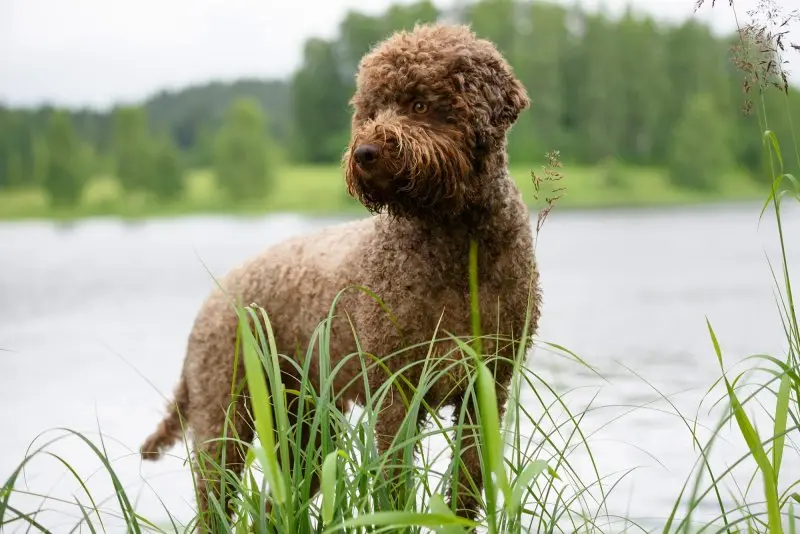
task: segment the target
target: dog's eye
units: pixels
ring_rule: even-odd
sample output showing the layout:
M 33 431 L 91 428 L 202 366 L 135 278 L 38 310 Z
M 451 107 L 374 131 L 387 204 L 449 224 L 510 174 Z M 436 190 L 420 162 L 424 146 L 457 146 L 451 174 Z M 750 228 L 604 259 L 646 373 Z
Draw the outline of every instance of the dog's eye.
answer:
M 420 101 L 415 101 L 412 107 L 413 112 L 417 114 L 422 114 L 426 113 L 428 109 L 428 105 L 424 102 Z

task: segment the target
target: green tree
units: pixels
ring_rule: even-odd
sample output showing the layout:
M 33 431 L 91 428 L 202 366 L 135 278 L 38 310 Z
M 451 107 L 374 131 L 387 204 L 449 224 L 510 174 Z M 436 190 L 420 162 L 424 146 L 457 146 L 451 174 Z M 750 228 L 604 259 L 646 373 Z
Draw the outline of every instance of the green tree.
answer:
M 7 175 L 4 183 L 10 188 L 18 188 L 25 182 L 23 168 L 22 155 L 16 152 L 12 152 L 8 156 L 6 163 L 6 169 Z
M 266 132 L 265 120 L 260 105 L 254 99 L 242 98 L 234 102 L 229 109 L 224 123 L 217 136 L 215 144 L 215 166 L 218 184 L 233 199 L 239 201 L 249 198 L 263 198 L 268 193 L 273 180 L 270 142 Z
M 386 33 L 383 22 L 380 16 L 375 16 L 354 11 L 349 11 L 339 26 L 339 37 L 333 46 L 337 49 L 341 73 L 355 73 L 362 56 L 368 52 L 372 46 L 385 37 Z M 355 83 L 354 77 L 350 79 L 342 80 L 354 89 Z M 312 60 L 309 56 L 306 60 Z
M 339 160 L 347 144 L 349 133 L 349 121 L 350 117 L 347 103 L 352 93 L 349 78 L 345 77 L 332 43 L 319 39 L 313 39 L 305 44 L 303 65 L 294 76 L 292 86 L 292 106 L 294 126 L 294 156 L 307 162 L 334 162 Z
M 37 186 L 42 186 L 45 182 L 47 176 L 48 158 L 48 150 L 46 140 L 40 136 L 36 136 L 33 140 L 32 182 Z
M 82 195 L 85 179 L 82 164 L 84 149 L 83 144 L 75 132 L 70 115 L 65 111 L 57 111 L 50 116 L 46 134 L 48 162 L 44 185 L 53 206 L 70 206 L 78 203 Z
M 515 20 L 518 9 L 522 4 L 513 0 L 483 0 L 473 4 L 467 8 L 466 18 L 477 35 L 490 40 L 495 44 L 499 51 L 509 59 L 512 57 L 515 41 L 517 41 L 518 32 L 515 26 Z
M 668 168 L 670 181 L 676 186 L 701 190 L 712 190 L 718 187 L 722 176 L 730 169 L 731 156 L 726 123 L 715 106 L 713 94 L 699 93 L 689 99 L 683 115 L 679 120 L 673 135 Z
M 9 164 L 9 142 L 11 131 L 11 111 L 0 105 L 0 189 L 9 187 L 9 178 L 8 174 Z
M 202 125 L 196 135 L 196 141 L 189 154 L 190 158 L 190 165 L 205 167 L 213 166 L 214 162 L 214 142 L 216 130 L 207 125 Z
M 637 20 L 629 9 L 618 25 L 617 51 L 620 57 L 622 71 L 625 75 L 622 93 L 615 96 L 625 102 L 624 120 L 618 156 L 628 162 L 639 164 L 651 163 L 658 151 L 658 131 L 663 120 L 664 108 L 663 103 L 669 99 L 670 80 L 667 73 L 667 57 L 665 39 L 654 22 L 649 19 Z
M 655 146 L 667 149 L 671 144 L 672 136 L 679 120 L 686 116 L 686 108 L 695 95 L 702 93 L 713 95 L 714 105 L 719 113 L 726 117 L 732 117 L 736 111 L 735 107 L 731 107 L 731 88 L 739 83 L 731 77 L 727 67 L 731 64 L 729 46 L 723 41 L 717 39 L 708 27 L 694 20 L 689 20 L 680 26 L 670 29 L 665 36 L 667 72 L 670 80 L 669 90 L 661 105 L 664 109 Z M 655 157 L 657 163 L 668 163 L 669 155 L 663 152 Z
M 614 23 L 601 14 L 584 16 L 585 33 L 576 57 L 577 65 L 577 79 L 572 80 L 577 90 L 574 110 L 577 114 L 573 126 L 576 130 L 578 155 L 586 163 L 595 164 L 607 157 L 619 154 L 623 136 L 626 112 L 626 103 L 624 98 L 625 74 L 622 70 L 622 63 L 616 44 L 619 37 Z
M 564 112 L 563 67 L 569 43 L 569 36 L 565 23 L 567 12 L 563 7 L 554 4 L 532 3 L 518 5 L 513 27 L 518 35 L 508 56 L 516 74 L 524 85 L 535 104 L 521 114 L 509 136 L 509 152 L 512 160 L 530 162 L 541 160 L 542 154 L 554 149 L 567 149 L 566 131 L 563 122 Z
M 179 197 L 184 192 L 184 172 L 180 155 L 171 137 L 167 134 L 163 134 L 158 140 L 153 149 L 153 191 L 159 200 L 171 201 Z
M 125 191 L 129 193 L 146 191 L 151 189 L 153 177 L 151 151 L 147 117 L 144 108 L 137 106 L 124 106 L 116 109 L 114 113 L 114 134 L 113 138 L 114 154 L 116 165 L 115 173 Z
M 428 23 L 436 21 L 440 17 L 440 12 L 431 0 L 421 0 L 408 4 L 398 3 L 392 4 L 382 18 L 386 26 L 385 31 L 389 33 L 402 29 L 411 30 L 417 23 Z
M 33 165 L 32 132 L 35 124 L 30 119 L 30 115 L 28 111 L 0 109 L 0 186 L 14 188 L 34 185 L 32 169 Z

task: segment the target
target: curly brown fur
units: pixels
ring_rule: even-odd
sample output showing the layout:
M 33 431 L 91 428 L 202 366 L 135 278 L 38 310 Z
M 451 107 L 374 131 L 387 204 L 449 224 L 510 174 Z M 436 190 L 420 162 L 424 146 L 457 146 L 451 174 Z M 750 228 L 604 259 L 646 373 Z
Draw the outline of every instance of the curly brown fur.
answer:
M 391 373 L 399 370 L 412 385 L 420 382 L 422 364 L 429 356 L 427 347 L 400 352 L 403 348 L 430 341 L 437 331 L 465 337 L 471 334 L 468 271 L 470 240 L 478 241 L 479 293 L 483 331 L 515 340 L 523 332 L 528 304 L 532 304 L 528 334 L 536 332 L 541 298 L 533 254 L 533 239 L 528 210 L 507 171 L 505 134 L 528 103 L 526 92 L 496 48 L 463 26 L 427 25 L 394 34 L 367 54 L 360 63 L 353 99 L 352 140 L 343 157 L 348 190 L 376 216 L 334 226 L 275 245 L 228 274 L 202 305 L 192 330 L 175 402 L 193 435 L 196 452 L 218 452 L 205 442 L 222 436 L 232 385 L 237 318 L 230 305 L 231 298 L 263 306 L 269 315 L 280 354 L 305 354 L 314 329 L 326 318 L 336 293 L 349 286 L 366 286 L 379 296 L 395 317 L 396 323 L 364 292 L 344 292 L 331 325 L 330 350 L 332 367 L 358 350 L 350 326 L 354 326 L 362 352 L 382 358 Z M 465 517 L 475 517 L 480 507 L 466 475 L 482 490 L 480 458 L 474 444 L 475 436 L 466 434 L 462 442 L 460 482 L 465 489 L 453 505 Z M 468 423 L 477 421 L 472 400 L 464 398 L 466 370 L 459 366 L 432 385 L 424 398 L 431 407 L 464 406 Z M 407 414 L 405 405 L 393 395 L 375 421 L 379 452 L 386 453 Z M 334 389 L 341 394 L 340 407 L 365 399 L 360 360 L 350 358 L 334 377 Z M 171 414 L 141 450 L 146 459 L 167 447 L 178 435 Z M 234 410 L 234 430 L 245 443 L 253 438 L 245 395 Z M 502 416 L 512 371 L 511 364 L 492 364 Z M 515 345 L 486 339 L 483 351 L 514 360 Z M 439 345 L 428 362 L 462 359 L 453 341 Z M 386 374 L 375 365 L 367 371 L 368 388 L 373 392 L 386 382 Z M 287 391 L 299 386 L 296 369 L 289 364 L 281 368 Z M 241 451 L 227 445 L 225 465 L 241 469 Z M 309 361 L 311 376 L 318 388 L 319 362 Z M 201 513 L 208 505 L 202 491 L 198 500 Z

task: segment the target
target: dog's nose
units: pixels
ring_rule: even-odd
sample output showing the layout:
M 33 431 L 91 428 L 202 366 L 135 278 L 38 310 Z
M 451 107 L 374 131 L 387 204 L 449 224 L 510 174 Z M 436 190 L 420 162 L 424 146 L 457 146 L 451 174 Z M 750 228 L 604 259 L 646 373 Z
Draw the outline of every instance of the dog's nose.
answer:
M 361 144 L 354 150 L 353 155 L 358 165 L 363 168 L 369 167 L 378 159 L 379 153 L 378 147 L 372 144 Z

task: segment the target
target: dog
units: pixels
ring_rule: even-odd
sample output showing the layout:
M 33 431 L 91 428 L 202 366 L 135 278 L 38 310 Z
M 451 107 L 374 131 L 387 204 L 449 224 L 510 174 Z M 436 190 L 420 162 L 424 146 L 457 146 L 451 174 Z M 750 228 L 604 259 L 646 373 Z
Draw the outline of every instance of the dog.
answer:
M 477 246 L 477 278 L 483 331 L 498 337 L 483 340 L 483 353 L 499 356 L 492 368 L 501 418 L 504 413 L 515 355 L 521 342 L 527 351 L 539 323 L 541 296 L 529 211 L 507 169 L 507 133 L 529 102 L 526 91 L 493 43 L 477 37 L 467 25 L 417 24 L 411 31 L 398 31 L 373 47 L 359 62 L 352 105 L 351 141 L 342 159 L 347 189 L 372 215 L 364 219 L 340 224 L 278 243 L 228 273 L 202 304 L 190 333 L 183 369 L 166 417 L 141 447 L 142 458 L 154 461 L 183 435 L 184 424 L 193 437 L 195 452 L 219 455 L 233 383 L 244 376 L 242 363 L 234 370 L 237 318 L 230 299 L 261 305 L 268 313 L 279 354 L 301 360 L 318 325 L 327 318 L 332 302 L 341 293 L 330 327 L 330 368 L 341 365 L 332 382 L 342 412 L 387 382 L 387 373 L 401 373 L 405 384 L 418 384 L 424 361 L 467 359 L 453 338 L 446 338 L 431 350 L 428 344 L 438 331 L 464 338 L 472 335 L 468 262 L 473 241 Z M 467 367 L 455 366 L 425 393 L 428 406 L 464 408 L 468 421 L 477 421 L 475 403 L 466 397 Z M 400 381 L 395 381 L 375 423 L 378 452 L 386 454 L 407 415 Z M 476 434 L 464 431 L 460 461 L 479 492 L 484 488 Z M 449 504 L 463 517 L 476 519 L 481 504 L 468 482 L 459 482 L 459 491 L 448 490 Z M 254 439 L 248 396 L 243 394 L 230 412 L 237 436 L 244 442 Z M 280 365 L 286 391 L 299 389 L 298 369 L 287 357 Z M 232 443 L 225 445 L 225 467 L 239 474 L 243 465 L 242 451 Z M 364 371 L 358 351 L 386 361 Z M 313 357 L 307 365 L 319 389 L 319 361 Z M 197 502 L 201 513 L 208 509 L 208 493 L 200 490 Z M 383 303 L 363 291 L 341 291 L 354 285 L 369 288 Z M 213 491 L 215 482 L 198 477 L 198 486 Z M 312 495 L 320 488 L 317 476 L 311 481 Z M 287 414 L 291 423 L 299 424 L 291 408 Z

